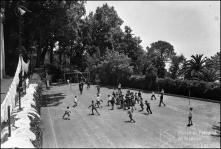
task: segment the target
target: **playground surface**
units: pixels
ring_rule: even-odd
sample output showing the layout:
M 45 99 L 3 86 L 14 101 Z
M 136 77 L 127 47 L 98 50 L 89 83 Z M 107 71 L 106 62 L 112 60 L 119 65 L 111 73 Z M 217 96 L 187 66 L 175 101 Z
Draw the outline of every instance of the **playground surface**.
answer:
M 80 147 L 99 148 L 108 147 L 112 148 L 117 147 L 123 147 L 166 148 L 196 148 L 205 147 L 220 148 L 220 137 L 217 136 L 218 127 L 220 126 L 220 104 L 210 102 L 195 100 L 191 100 L 190 103 L 193 108 L 193 126 L 187 128 L 188 117 L 189 99 L 164 95 L 164 100 L 165 106 L 158 107 L 160 97 L 156 94 L 157 100 L 150 100 L 151 94 L 143 93 L 142 97 L 150 103 L 153 114 L 147 115 L 145 110 L 139 113 L 140 107 L 137 103 L 136 106 L 137 110 L 134 111 L 133 116 L 137 123 L 130 123 L 128 115 L 126 110 L 119 109 L 115 106 L 114 110 L 107 106 L 107 95 L 112 94 L 113 90 L 105 87 L 101 87 L 101 99 L 104 100 L 102 109 L 98 109 L 100 116 L 96 115 L 91 115 L 91 109 L 87 107 L 91 104 L 91 99 L 95 100 L 97 91 L 96 86 L 91 85 L 90 89 L 87 89 L 85 84 L 82 96 L 78 89 L 78 84 L 65 85 L 57 85 L 51 86 L 50 90 L 44 90 L 44 103 L 41 109 L 41 126 L 43 133 L 43 148 L 76 148 Z M 67 106 L 69 106 L 72 113 L 71 112 L 70 120 L 63 120 L 62 117 Z M 73 109 L 75 95 L 78 95 L 78 106 Z M 123 88 L 123 95 L 127 91 Z

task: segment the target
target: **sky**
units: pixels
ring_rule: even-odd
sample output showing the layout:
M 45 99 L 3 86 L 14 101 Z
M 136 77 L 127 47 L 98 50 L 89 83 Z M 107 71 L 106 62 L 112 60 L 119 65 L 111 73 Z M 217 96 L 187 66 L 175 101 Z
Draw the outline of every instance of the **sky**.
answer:
M 95 12 L 96 8 L 101 6 L 106 3 L 110 6 L 114 6 L 115 10 L 116 10 L 118 15 L 124 22 L 122 28 L 123 30 L 125 25 L 130 26 L 133 31 L 132 33 L 136 36 L 140 37 L 142 41 L 141 45 L 144 49 L 152 43 L 161 40 L 166 41 L 170 43 L 174 46 L 175 51 L 178 55 L 182 54 L 188 59 L 190 59 L 191 55 L 199 54 L 203 54 L 208 57 L 215 55 L 216 53 L 220 51 L 220 1 L 88 1 L 85 5 L 87 14 L 92 11 Z

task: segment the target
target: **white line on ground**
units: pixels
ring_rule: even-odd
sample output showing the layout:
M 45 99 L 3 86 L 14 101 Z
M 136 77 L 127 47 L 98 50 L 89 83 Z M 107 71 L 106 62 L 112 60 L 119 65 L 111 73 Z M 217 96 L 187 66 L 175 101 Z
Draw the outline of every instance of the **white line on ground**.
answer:
M 53 124 L 49 110 L 49 108 L 47 108 L 49 117 L 50 118 L 50 122 L 52 127 L 53 136 L 55 141 L 56 148 L 58 148 L 57 140 L 56 137 Z

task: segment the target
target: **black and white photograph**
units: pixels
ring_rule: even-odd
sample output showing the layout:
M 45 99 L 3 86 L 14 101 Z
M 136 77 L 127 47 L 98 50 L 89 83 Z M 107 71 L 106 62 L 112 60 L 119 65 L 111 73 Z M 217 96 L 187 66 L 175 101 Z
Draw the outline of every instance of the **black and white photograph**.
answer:
M 117 1 L 63 0 L 1 0 L 0 23 L 0 31 L 1 121 L 1 148 L 220 148 L 221 137 L 220 130 L 221 76 L 220 71 L 221 67 L 220 44 L 220 1 Z

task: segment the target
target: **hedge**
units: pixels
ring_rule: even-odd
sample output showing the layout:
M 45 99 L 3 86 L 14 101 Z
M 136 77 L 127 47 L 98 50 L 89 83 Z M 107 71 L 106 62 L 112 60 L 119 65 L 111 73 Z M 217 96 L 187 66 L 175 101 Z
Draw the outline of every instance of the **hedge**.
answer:
M 208 99 L 221 101 L 221 89 L 219 85 L 219 84 L 211 82 L 200 81 L 192 80 L 193 81 L 187 80 L 174 80 L 170 78 L 160 78 L 156 81 L 158 82 L 153 83 L 151 87 L 149 89 L 147 83 L 148 83 L 145 78 L 145 76 L 137 76 L 133 75 L 125 81 L 120 83 L 122 84 L 122 86 L 133 88 L 149 90 L 151 91 L 154 90 L 160 90 L 163 88 L 166 94 L 167 93 L 168 93 L 180 95 L 189 96 L 189 89 L 190 91 L 190 96 L 193 97 Z

